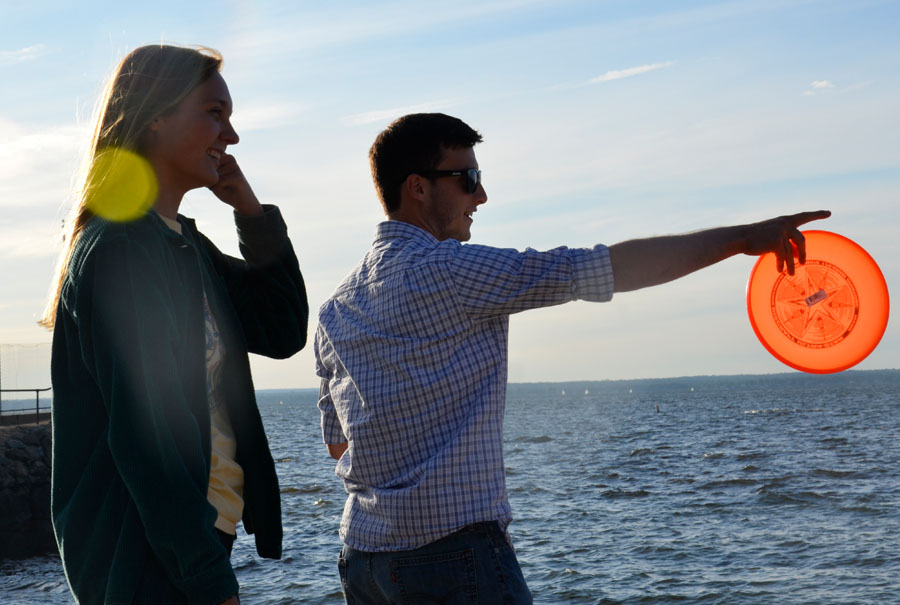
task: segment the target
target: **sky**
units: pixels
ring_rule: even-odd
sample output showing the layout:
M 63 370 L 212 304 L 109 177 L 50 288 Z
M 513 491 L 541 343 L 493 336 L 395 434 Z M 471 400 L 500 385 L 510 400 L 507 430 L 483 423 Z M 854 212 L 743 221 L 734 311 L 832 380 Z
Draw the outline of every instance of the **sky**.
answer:
M 900 292 L 900 2 L 887 0 L 619 1 L 520 0 L 355 2 L 48 2 L 4 3 L 0 31 L 0 345 L 49 343 L 50 333 L 37 326 L 58 255 L 62 221 L 71 205 L 74 180 L 90 136 L 92 113 L 103 84 L 120 57 L 139 45 L 162 42 L 213 47 L 225 55 L 223 72 L 234 102 L 233 123 L 242 141 L 232 149 L 261 201 L 280 205 L 304 273 L 311 309 L 310 346 L 288 360 L 251 359 L 257 388 L 317 387 L 311 346 L 317 309 L 371 246 L 375 225 L 384 218 L 371 183 L 366 152 L 379 131 L 395 118 L 411 112 L 441 111 L 461 118 L 485 136 L 476 151 L 489 201 L 476 213 L 471 242 L 513 248 L 580 247 L 760 220 L 806 210 L 831 209 L 834 217 L 804 228 L 832 230 L 858 242 L 877 261 L 892 293 Z M 751 328 L 746 308 L 746 282 L 756 259 L 741 255 L 667 285 L 617 295 L 607 304 L 576 303 L 514 315 L 510 322 L 509 379 L 513 382 L 624 379 L 701 375 L 758 374 L 793 371 L 765 351 Z M 189 192 L 180 208 L 224 251 L 238 254 L 230 210 L 205 189 Z M 900 325 L 894 317 L 877 349 L 857 369 L 900 368 Z

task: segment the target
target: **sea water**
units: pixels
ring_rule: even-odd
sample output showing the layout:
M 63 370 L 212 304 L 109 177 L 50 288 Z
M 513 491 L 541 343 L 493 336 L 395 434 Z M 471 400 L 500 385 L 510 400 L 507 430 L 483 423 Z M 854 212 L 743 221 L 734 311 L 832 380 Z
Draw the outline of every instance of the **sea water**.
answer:
M 509 494 L 515 518 L 509 530 L 536 603 L 900 604 L 900 371 L 845 372 L 830 376 L 784 375 L 510 385 L 504 437 Z M 284 558 L 277 562 L 256 558 L 252 539 L 240 532 L 232 559 L 246 604 L 343 603 L 336 566 L 339 520 L 345 495 L 320 439 L 315 390 L 260 391 L 260 405 L 281 482 L 285 533 Z M 49 556 L 0 564 L 0 603 L 71 603 L 58 558 Z

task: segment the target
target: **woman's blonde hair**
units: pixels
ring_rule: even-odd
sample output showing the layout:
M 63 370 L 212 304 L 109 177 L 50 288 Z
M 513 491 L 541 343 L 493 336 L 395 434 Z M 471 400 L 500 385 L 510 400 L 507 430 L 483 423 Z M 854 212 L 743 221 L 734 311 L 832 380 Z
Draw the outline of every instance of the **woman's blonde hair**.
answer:
M 92 183 L 102 182 L 103 176 L 94 173 L 105 168 L 96 160 L 104 151 L 122 149 L 142 155 L 146 152 L 148 128 L 154 119 L 172 110 L 195 88 L 221 69 L 222 57 L 218 52 L 208 48 L 193 48 L 165 45 L 149 45 L 135 49 L 122 59 L 111 76 L 98 102 L 94 129 L 76 196 L 69 218 L 65 221 L 63 245 L 47 304 L 39 324 L 50 329 L 54 327 L 59 299 L 73 251 L 81 233 L 93 214 L 87 205 Z

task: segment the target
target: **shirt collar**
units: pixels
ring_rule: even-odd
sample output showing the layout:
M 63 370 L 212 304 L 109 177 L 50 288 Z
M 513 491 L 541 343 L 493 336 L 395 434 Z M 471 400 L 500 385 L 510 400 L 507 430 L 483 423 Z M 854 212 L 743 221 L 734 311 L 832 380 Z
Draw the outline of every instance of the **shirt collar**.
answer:
M 182 225 L 176 220 L 165 216 L 158 213 L 156 213 L 159 218 L 171 229 L 179 234 L 182 234 Z
M 375 243 L 383 240 L 404 239 L 409 239 L 420 243 L 429 245 L 438 244 L 439 240 L 430 233 L 418 227 L 406 222 L 395 220 L 388 220 L 378 224 L 376 228 Z
M 145 218 L 164 228 L 165 235 L 173 241 L 183 241 L 184 238 L 189 239 L 188 233 L 196 233 L 195 221 L 178 213 L 177 223 L 183 228 L 180 231 L 173 228 L 162 215 L 158 214 L 155 210 L 151 209 L 146 215 Z

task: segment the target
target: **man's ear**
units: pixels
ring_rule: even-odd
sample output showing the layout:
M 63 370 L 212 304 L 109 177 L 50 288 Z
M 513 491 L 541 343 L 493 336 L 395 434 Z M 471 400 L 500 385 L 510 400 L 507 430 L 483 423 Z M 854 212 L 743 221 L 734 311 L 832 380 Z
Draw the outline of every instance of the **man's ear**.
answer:
M 407 177 L 403 184 L 403 191 L 410 200 L 421 201 L 427 196 L 430 189 L 430 184 L 426 178 L 414 173 Z

